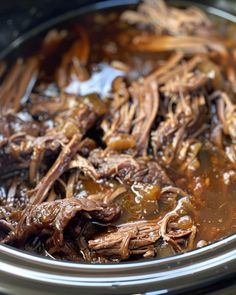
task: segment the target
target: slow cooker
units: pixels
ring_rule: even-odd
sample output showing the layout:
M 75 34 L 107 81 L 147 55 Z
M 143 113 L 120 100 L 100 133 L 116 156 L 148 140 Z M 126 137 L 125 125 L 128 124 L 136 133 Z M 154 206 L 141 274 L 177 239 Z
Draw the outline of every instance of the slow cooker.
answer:
M 236 294 L 236 233 L 205 247 L 172 257 L 117 264 L 98 265 L 56 261 L 23 252 L 4 245 L 0 245 L 0 290 L 1 294 L 21 295 L 58 294 L 145 294 L 149 295 L 156 294 Z M 14 51 L 23 52 L 27 47 L 27 41 L 67 20 L 76 18 L 83 14 L 107 8 L 136 3 L 135 0 L 109 1 L 55 1 L 47 0 L 36 3 L 24 0 L 24 1 L 12 1 L 0 4 L 0 13 L 1 29 L 0 41 L 1 57 L 14 55 Z M 234 1 L 204 1 L 195 3 L 209 13 L 218 16 L 236 23 L 236 7 Z M 180 5 L 194 4 L 188 1 L 171 1 Z

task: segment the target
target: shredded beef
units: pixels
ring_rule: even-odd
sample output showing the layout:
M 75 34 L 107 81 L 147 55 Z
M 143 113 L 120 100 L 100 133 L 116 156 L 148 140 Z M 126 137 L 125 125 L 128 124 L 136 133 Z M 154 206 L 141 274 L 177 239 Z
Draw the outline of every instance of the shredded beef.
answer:
M 155 252 L 155 248 L 153 246 L 160 237 L 158 224 L 156 222 L 148 221 L 143 222 L 141 221 L 139 222 L 129 223 L 122 225 L 111 231 L 100 235 L 93 240 L 88 241 L 89 248 L 97 254 L 111 259 L 119 259 L 123 260 L 127 259 L 132 255 L 141 255 L 147 257 L 154 256 Z
M 161 0 L 145 0 L 132 10 L 118 11 L 110 14 L 106 12 L 80 18 L 81 25 L 72 23 L 64 28 L 50 30 L 30 55 L 27 51 L 22 59 L 15 53 L 0 64 L 0 242 L 54 259 L 96 263 L 106 263 L 165 256 L 201 247 L 233 232 L 236 206 L 234 200 L 236 177 L 236 55 L 235 44 L 230 35 L 231 27 L 225 26 L 223 35 L 203 11 L 196 7 L 178 8 L 170 6 Z
M 119 177 L 123 182 L 131 184 L 135 182 L 146 183 L 152 183 L 153 185 L 157 185 L 164 186 L 173 183 L 167 175 L 165 171 L 157 162 L 148 160 L 141 159 L 135 159 L 131 156 L 114 153 L 109 153 L 107 154 L 100 150 L 95 150 L 90 154 L 89 161 L 93 164 L 95 168 L 95 177 L 99 178 L 108 177 Z M 91 171 L 92 175 L 94 172 Z
M 82 198 L 80 199 L 75 199 L 66 199 L 49 202 L 45 202 L 39 205 L 28 205 L 22 213 L 22 215 L 14 229 L 4 242 L 6 243 L 23 245 L 31 235 L 43 234 L 44 230 L 50 237 L 50 241 L 54 246 L 58 244 L 63 245 L 63 232 L 70 221 L 79 213 L 81 213 L 81 218 L 91 219 L 100 222 L 110 222 L 116 219 L 119 215 L 119 208 L 113 205 L 100 204 L 91 200 Z

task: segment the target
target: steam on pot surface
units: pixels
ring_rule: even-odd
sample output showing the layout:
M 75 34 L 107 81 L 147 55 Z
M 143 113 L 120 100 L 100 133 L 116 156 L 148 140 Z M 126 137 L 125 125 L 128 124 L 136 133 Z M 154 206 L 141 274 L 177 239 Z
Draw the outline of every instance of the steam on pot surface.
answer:
M 133 261 L 143 258 L 164 257 L 207 245 L 234 232 L 236 225 L 236 36 L 235 24 L 224 22 L 224 31 L 218 18 L 212 19 L 197 7 L 178 8 L 169 6 L 161 0 L 147 0 L 134 7 L 122 8 L 86 15 L 70 22 L 66 26 L 49 30 L 31 52 L 13 59 L 2 60 L 0 67 L 1 82 L 0 89 L 0 242 L 9 245 L 55 259 L 97 263 Z

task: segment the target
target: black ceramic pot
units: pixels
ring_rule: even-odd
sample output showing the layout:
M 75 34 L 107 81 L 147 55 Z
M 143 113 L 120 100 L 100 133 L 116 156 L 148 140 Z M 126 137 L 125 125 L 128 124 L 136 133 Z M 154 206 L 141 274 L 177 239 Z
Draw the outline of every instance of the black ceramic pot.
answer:
M 158 294 L 236 294 L 236 235 L 233 235 L 213 244 L 200 249 L 166 258 L 127 263 L 99 265 L 83 264 L 50 260 L 42 257 L 31 255 L 4 245 L 0 245 L 0 291 L 4 294 L 24 295 L 55 294 L 59 295 L 64 294 L 145 294 L 149 295 Z M 65 4 L 64 9 L 59 8 L 47 14 L 42 14 L 24 27 L 19 27 L 19 32 L 23 34 L 16 38 L 2 36 L 3 42 L 0 40 L 2 51 L 1 56 L 11 55 L 23 50 L 28 40 L 65 21 L 77 17 L 82 14 L 110 7 L 114 7 L 131 3 L 135 3 L 135 0 L 111 1 L 85 3 L 88 1 L 75 1 Z M 201 6 L 209 13 L 236 22 L 236 18 L 233 14 L 205 5 Z M 16 40 L 8 44 L 11 38 Z M 43 1 L 45 6 L 50 1 Z M 76 9 L 71 10 L 72 3 Z M 66 11 L 62 17 L 58 15 Z M 186 0 L 185 5 L 191 3 Z M 3 8 L 7 11 L 7 5 Z M 41 25 L 35 27 L 36 23 Z M 5 14 L 1 14 L 2 19 Z

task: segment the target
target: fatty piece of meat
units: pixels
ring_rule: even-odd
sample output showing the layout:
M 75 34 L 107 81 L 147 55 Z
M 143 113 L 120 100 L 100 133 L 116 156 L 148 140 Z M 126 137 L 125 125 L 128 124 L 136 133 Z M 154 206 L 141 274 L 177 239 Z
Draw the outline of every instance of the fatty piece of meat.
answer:
M 156 162 L 152 161 L 147 161 L 140 159 L 134 164 L 132 162 L 127 162 L 121 163 L 118 167 L 118 177 L 124 180 L 124 182 L 131 183 L 137 182 L 138 183 L 147 183 L 155 185 L 163 186 L 167 185 L 172 184 L 171 180 L 169 178 L 162 167 L 159 166 Z
M 54 120 L 57 120 L 57 126 L 53 128 L 49 128 L 43 136 L 36 137 L 28 135 L 32 133 L 27 129 L 23 129 L 13 136 L 11 136 L 11 132 L 6 130 L 1 131 L 6 124 L 0 124 L 0 166 L 4 168 L 0 171 L 0 175 L 3 175 L 2 170 L 4 174 L 30 167 L 31 182 L 35 180 L 39 165 L 45 153 L 50 154 L 57 153 L 60 149 L 61 145 L 65 145 L 73 136 L 79 138 L 77 148 L 78 151 L 83 149 L 83 144 L 81 140 L 86 133 L 95 123 L 98 117 L 95 112 L 95 111 L 84 105 L 79 108 L 70 110 L 70 113 L 63 113 Z M 10 169 L 12 165 L 5 165 L 4 162 L 9 162 L 14 165 L 14 169 Z M 31 126 L 35 126 L 35 122 L 32 122 Z M 3 140 L 1 140 L 1 134 L 3 134 Z M 5 136 L 9 134 L 9 138 Z M 63 158 L 59 156 L 60 159 Z M 86 150 L 84 150 L 85 154 Z
M 65 199 L 47 202 L 37 205 L 28 205 L 22 213 L 22 215 L 16 227 L 3 242 L 9 244 L 23 245 L 31 235 L 38 235 L 44 231 L 51 236 L 50 240 L 52 245 L 63 245 L 63 234 L 66 227 L 73 218 L 79 213 L 81 213 L 81 220 L 85 220 L 92 219 L 99 222 L 109 222 L 115 219 L 119 216 L 120 210 L 117 206 L 99 203 L 88 199 L 82 198 L 78 199 L 73 198 L 69 199 Z
M 100 178 L 117 177 L 127 184 L 131 184 L 135 182 L 140 183 L 147 183 L 155 185 L 164 186 L 173 184 L 168 176 L 165 171 L 157 162 L 149 160 L 145 160 L 141 158 L 136 159 L 131 156 L 124 154 L 117 154 L 112 152 L 104 155 L 102 150 L 94 150 L 90 155 L 89 160 L 95 168 L 95 170 L 91 171 L 91 174 L 97 173 L 93 176 L 98 179 Z M 91 170 L 91 165 L 85 167 Z

